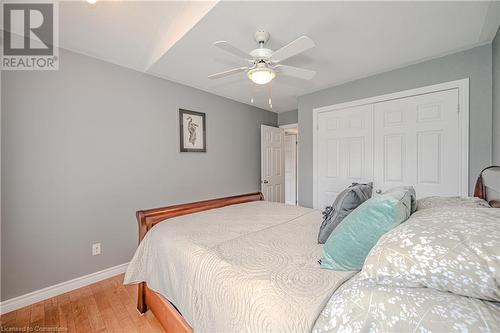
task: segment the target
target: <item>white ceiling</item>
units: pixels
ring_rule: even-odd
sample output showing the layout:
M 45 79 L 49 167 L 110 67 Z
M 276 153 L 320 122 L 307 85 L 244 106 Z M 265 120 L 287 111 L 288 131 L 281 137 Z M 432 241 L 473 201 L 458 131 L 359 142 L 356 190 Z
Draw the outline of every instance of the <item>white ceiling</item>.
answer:
M 297 109 L 297 97 L 320 89 L 486 43 L 491 42 L 500 23 L 500 3 L 487 1 L 461 2 L 233 2 L 220 1 L 189 2 L 99 2 L 92 7 L 85 3 L 60 2 L 60 46 L 124 66 L 145 72 L 249 104 L 252 95 L 256 106 L 268 109 L 267 100 L 269 92 L 273 99 L 273 111 L 280 112 Z M 254 86 L 243 73 L 214 81 L 207 79 L 207 75 L 246 64 L 245 62 L 212 46 L 213 41 L 225 40 L 246 51 L 250 51 L 257 46 L 253 38 L 254 31 L 262 29 L 269 31 L 272 35 L 268 47 L 276 49 L 303 35 L 311 36 L 317 47 L 288 60 L 284 63 L 317 71 L 315 78 L 309 81 L 278 76 L 269 87 Z
M 84 1 L 60 1 L 59 6 L 59 45 L 64 48 L 137 70 L 145 71 L 192 28 L 216 3 L 216 1 L 193 2 L 183 1 L 99 1 L 93 6 Z

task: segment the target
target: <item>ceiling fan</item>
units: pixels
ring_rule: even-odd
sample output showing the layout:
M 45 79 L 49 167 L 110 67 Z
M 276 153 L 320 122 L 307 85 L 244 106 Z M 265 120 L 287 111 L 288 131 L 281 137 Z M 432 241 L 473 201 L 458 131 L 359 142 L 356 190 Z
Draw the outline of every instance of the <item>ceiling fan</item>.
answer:
M 260 46 L 249 53 L 245 52 L 225 41 L 217 41 L 213 45 L 238 57 L 248 61 L 248 66 L 240 67 L 221 72 L 208 76 L 209 79 L 218 79 L 238 73 L 242 72 L 246 72 L 249 79 L 257 84 L 263 85 L 268 83 L 274 79 L 277 74 L 290 76 L 306 80 L 311 80 L 317 72 L 300 68 L 282 64 L 283 61 L 307 50 L 313 48 L 315 44 L 312 39 L 306 36 L 300 37 L 281 48 L 275 51 L 264 47 L 271 35 L 265 31 L 257 31 L 255 34 L 255 39 Z

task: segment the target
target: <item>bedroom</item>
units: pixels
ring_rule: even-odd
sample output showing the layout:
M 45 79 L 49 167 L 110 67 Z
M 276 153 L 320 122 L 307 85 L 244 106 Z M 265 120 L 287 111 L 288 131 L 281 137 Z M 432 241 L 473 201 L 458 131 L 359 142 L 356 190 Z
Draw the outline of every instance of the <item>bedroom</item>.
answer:
M 483 169 L 500 163 L 500 2 L 364 2 L 100 1 L 2 1 L 1 143 L 1 328 L 11 331 L 34 328 L 53 331 L 104 332 L 371 331 L 405 331 L 409 330 L 493 332 L 500 330 L 499 208 L 492 208 L 500 197 L 500 175 L 497 167 L 486 170 L 477 189 L 476 182 Z M 392 254 L 401 236 L 409 258 L 415 254 L 418 267 Z M 425 255 L 415 250 L 411 233 L 428 235 Z M 349 209 L 336 199 L 356 192 L 357 204 Z M 366 303 L 366 295 L 376 296 L 386 311 L 377 312 Z M 295 146 L 284 146 L 285 131 L 296 131 Z M 481 260 L 457 264 L 457 258 L 469 258 L 474 251 L 482 252 Z M 433 249 L 459 248 L 440 261 Z M 235 74 L 213 78 L 209 76 L 233 69 Z M 346 314 L 351 312 L 368 320 L 362 323 Z M 402 314 L 392 303 L 414 310 Z M 403 263 L 413 275 L 401 270 L 394 262 Z M 317 243 L 322 223 L 322 238 L 326 245 Z M 369 184 L 350 188 L 351 183 Z

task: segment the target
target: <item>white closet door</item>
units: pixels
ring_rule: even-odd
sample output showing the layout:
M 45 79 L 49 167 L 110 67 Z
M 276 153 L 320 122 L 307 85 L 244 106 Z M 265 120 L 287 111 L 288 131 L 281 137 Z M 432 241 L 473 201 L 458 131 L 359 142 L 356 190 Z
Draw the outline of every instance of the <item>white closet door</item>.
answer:
M 373 105 L 364 105 L 341 110 L 326 112 L 318 114 L 317 162 L 318 167 L 317 174 L 317 207 L 321 209 L 328 205 L 331 205 L 339 193 L 354 182 L 367 182 L 372 181 L 373 175 Z
M 458 102 L 458 89 L 443 91 L 378 103 L 374 104 L 374 191 L 383 191 L 391 187 L 402 185 L 414 185 L 418 197 L 435 195 L 444 196 L 459 195 L 459 125 Z
M 296 205 L 296 178 L 297 160 L 296 156 L 297 146 L 297 134 L 289 134 L 285 136 L 285 203 L 291 205 Z
M 284 202 L 285 176 L 285 168 L 284 131 L 283 129 L 264 125 L 261 125 L 261 192 L 263 193 L 265 201 Z

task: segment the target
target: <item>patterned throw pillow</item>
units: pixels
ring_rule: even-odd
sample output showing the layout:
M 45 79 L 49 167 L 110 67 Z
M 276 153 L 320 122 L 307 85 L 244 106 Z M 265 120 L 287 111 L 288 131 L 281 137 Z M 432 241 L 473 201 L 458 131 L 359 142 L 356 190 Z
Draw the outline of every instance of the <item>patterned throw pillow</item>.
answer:
M 369 252 L 382 235 L 406 220 L 410 216 L 411 210 L 411 191 L 400 189 L 395 190 L 367 200 L 346 217 L 332 233 L 326 242 L 323 247 L 323 255 L 321 261 L 321 267 L 339 271 L 351 271 L 360 270 Z
M 500 301 L 500 209 L 460 207 L 456 204 L 418 210 L 407 222 L 383 236 L 367 257 L 360 275 L 363 279 L 370 279 L 379 284 L 407 287 L 426 287 L 457 294 L 487 300 Z
M 318 243 L 324 244 L 332 232 L 340 223 L 343 219 L 361 204 L 370 198 L 372 194 L 373 184 L 371 182 L 367 184 L 361 184 L 355 183 L 340 193 L 335 200 L 332 206 L 328 206 L 323 213 L 324 220 L 322 222 L 318 236 Z

